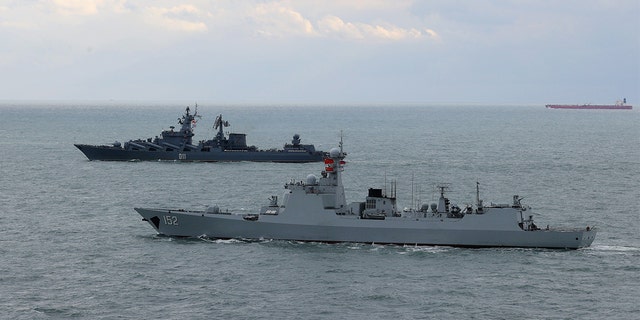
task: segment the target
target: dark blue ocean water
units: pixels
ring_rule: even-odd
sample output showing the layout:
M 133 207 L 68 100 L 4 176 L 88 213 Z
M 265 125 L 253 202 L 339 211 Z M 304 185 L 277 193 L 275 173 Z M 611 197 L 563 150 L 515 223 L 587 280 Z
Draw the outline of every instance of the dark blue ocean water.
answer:
M 246 132 L 248 143 L 262 148 L 281 147 L 295 133 L 324 151 L 336 146 L 342 132 L 348 162 L 344 177 L 348 201 L 362 201 L 368 187 L 382 187 L 385 180 L 398 180 L 399 203 L 405 207 L 433 201 L 435 183 L 451 183 L 450 198 L 459 204 L 474 202 L 476 180 L 486 202 L 508 203 L 516 193 L 539 214 L 535 218 L 539 225 L 575 227 L 594 226 L 600 230 L 592 247 L 579 250 L 488 249 L 307 243 L 275 241 L 256 242 L 189 240 L 160 237 L 132 210 L 136 205 L 200 209 L 212 203 L 233 211 L 255 212 L 272 195 L 281 195 L 283 184 L 292 178 L 300 180 L 323 169 L 320 164 L 126 162 L 89 162 L 73 143 L 97 144 L 154 136 L 175 123 L 186 105 L 163 103 L 18 103 L 4 102 L 0 106 L 0 318 L 21 319 L 409 319 L 628 319 L 637 318 L 640 292 L 640 112 L 629 111 L 547 110 L 542 106 L 230 106 L 201 104 L 198 110 L 203 116 L 196 129 L 196 139 L 213 137 L 212 122 L 220 112 L 231 122 L 230 132 Z

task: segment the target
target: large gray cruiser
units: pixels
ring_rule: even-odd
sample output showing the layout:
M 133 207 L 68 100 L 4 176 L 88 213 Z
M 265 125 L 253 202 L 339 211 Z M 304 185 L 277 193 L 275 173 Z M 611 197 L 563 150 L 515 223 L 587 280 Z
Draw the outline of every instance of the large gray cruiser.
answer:
M 313 144 L 302 144 L 298 134 L 294 135 L 291 144 L 285 144 L 283 149 L 274 149 L 262 150 L 246 144 L 246 134 L 240 133 L 230 133 L 227 138 L 222 129 L 229 126 L 229 122 L 222 119 L 222 115 L 217 116 L 213 128 L 218 130 L 217 135 L 212 139 L 193 144 L 193 129 L 199 117 L 196 110 L 192 115 L 188 106 L 178 122 L 181 126 L 177 131 L 172 125 L 169 130 L 164 130 L 159 137 L 144 139 L 131 140 L 122 144 L 117 141 L 110 145 L 98 145 L 74 144 L 77 148 L 85 154 L 89 160 L 119 161 L 142 160 L 208 161 L 246 161 L 269 162 L 321 162 L 325 153 L 321 151 L 316 151 Z
M 521 247 L 575 249 L 590 246 L 597 232 L 592 228 L 568 229 L 540 228 L 535 224 L 529 207 L 522 204 L 519 196 L 514 196 L 512 204 L 484 205 L 477 192 L 476 205 L 462 208 L 452 205 L 445 195 L 446 186 L 440 186 L 440 196 L 438 204 L 424 205 L 418 210 L 410 209 L 398 210 L 396 204 L 396 193 L 393 185 L 389 194 L 381 189 L 370 189 L 365 201 L 347 204 L 341 179 L 345 155 L 340 147 L 332 149 L 324 162 L 325 167 L 319 178 L 311 174 L 303 181 L 292 181 L 286 184 L 283 198 L 280 204 L 276 196 L 271 197 L 270 203 L 254 214 L 234 214 L 221 211 L 215 206 L 201 210 L 134 208 L 159 233 L 166 236 L 253 239 L 271 239 L 328 242 L 353 242 L 366 243 L 476 247 Z

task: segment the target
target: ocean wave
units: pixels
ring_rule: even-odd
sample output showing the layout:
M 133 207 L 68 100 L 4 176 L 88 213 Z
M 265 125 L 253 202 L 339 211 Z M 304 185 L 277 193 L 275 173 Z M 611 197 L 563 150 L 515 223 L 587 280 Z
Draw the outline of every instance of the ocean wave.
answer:
M 623 253 L 632 252 L 640 252 L 640 247 L 630 246 L 617 246 L 601 245 L 597 245 L 589 248 L 587 250 L 599 251 L 608 252 L 619 252 Z

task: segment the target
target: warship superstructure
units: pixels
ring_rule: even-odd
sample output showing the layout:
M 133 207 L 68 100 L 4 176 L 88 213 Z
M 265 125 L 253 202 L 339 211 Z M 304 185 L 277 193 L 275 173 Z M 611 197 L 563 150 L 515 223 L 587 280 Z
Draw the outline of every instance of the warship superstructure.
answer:
M 90 160 L 116 161 L 151 160 L 200 161 L 210 162 L 221 161 L 291 162 L 321 162 L 326 152 L 317 151 L 313 144 L 302 144 L 299 134 L 294 135 L 291 143 L 286 143 L 282 149 L 259 149 L 254 146 L 247 146 L 245 133 L 229 133 L 227 137 L 222 129 L 229 126 L 229 121 L 223 120 L 222 115 L 218 115 L 214 123 L 214 129 L 218 132 L 212 140 L 203 140 L 193 144 L 194 131 L 193 130 L 200 115 L 196 111 L 192 114 L 188 106 L 182 117 L 177 120 L 181 128 L 177 129 L 172 125 L 169 130 L 163 130 L 160 137 L 144 139 L 131 140 L 122 144 L 117 141 L 109 145 L 98 145 L 74 144 Z
M 512 204 L 484 205 L 477 185 L 477 197 L 475 206 L 457 207 L 445 196 L 447 185 L 440 186 L 440 197 L 438 203 L 422 205 L 420 209 L 397 209 L 395 186 L 388 195 L 386 190 L 370 188 L 365 201 L 347 204 L 342 179 L 346 155 L 341 148 L 333 148 L 324 162 L 324 169 L 319 177 L 309 174 L 305 181 L 291 181 L 285 185 L 284 195 L 280 203 L 277 196 L 271 196 L 269 204 L 264 206 L 257 212 L 249 214 L 235 214 L 221 210 L 216 206 L 207 207 L 203 210 L 134 208 L 159 234 L 177 237 L 201 237 L 223 239 L 269 239 L 326 242 L 347 242 L 389 244 L 456 246 L 464 247 L 519 247 L 576 249 L 589 246 L 596 236 L 596 230 L 591 227 L 571 229 L 540 228 L 534 222 L 530 207 L 523 205 L 519 196 L 514 196 Z

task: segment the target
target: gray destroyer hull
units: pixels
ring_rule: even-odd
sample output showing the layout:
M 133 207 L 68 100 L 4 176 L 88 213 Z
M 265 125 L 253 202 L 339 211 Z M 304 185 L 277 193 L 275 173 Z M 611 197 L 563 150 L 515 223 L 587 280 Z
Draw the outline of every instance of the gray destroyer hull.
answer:
M 275 195 L 271 197 L 269 205 L 252 214 L 235 214 L 221 212 L 217 206 L 209 207 L 204 211 L 134 208 L 159 234 L 178 237 L 191 237 L 292 240 L 299 241 L 375 243 L 392 244 L 456 246 L 465 247 L 511 247 L 576 249 L 589 246 L 595 239 L 596 231 L 591 228 L 569 230 L 541 229 L 534 223 L 530 208 L 521 204 L 521 199 L 518 195 L 514 195 L 512 204 L 492 204 L 486 207 L 479 198 L 479 186 L 477 190 L 477 202 L 475 209 L 470 205 L 463 209 L 451 204 L 444 194 L 447 186 L 438 186 L 441 190 L 439 202 L 430 206 L 425 204 L 418 210 L 412 209 L 398 210 L 394 183 L 389 194 L 385 190 L 370 188 L 364 202 L 346 202 L 342 178 L 346 155 L 341 149 L 333 148 L 324 161 L 325 166 L 319 178 L 314 175 L 308 175 L 306 181 L 291 181 L 285 185 L 282 204 Z
M 327 213 L 310 223 L 300 221 L 275 215 L 255 215 L 211 214 L 200 211 L 134 208 L 146 221 L 155 228 L 159 234 L 178 237 L 201 237 L 227 239 L 266 239 L 325 242 L 345 242 L 414 245 L 429 245 L 467 247 L 507 247 L 576 249 L 589 246 L 594 240 L 596 233 L 595 229 L 565 230 L 522 230 L 514 223 L 513 228 L 483 228 L 484 220 L 493 213 L 488 212 L 477 219 L 472 215 L 453 221 L 447 221 L 443 219 L 393 217 L 382 220 L 362 219 L 358 216 L 338 215 Z
M 230 150 L 212 149 L 204 151 L 196 150 L 170 151 L 158 150 L 154 151 L 144 150 L 126 150 L 121 147 L 80 144 L 74 144 L 91 161 L 153 161 L 157 160 L 178 161 L 215 162 L 240 161 L 267 162 L 288 162 L 293 163 L 316 162 L 322 161 L 323 157 L 323 152 L 310 152 L 295 150 Z

